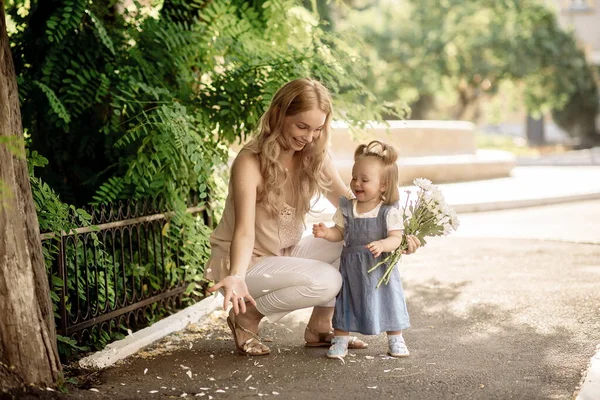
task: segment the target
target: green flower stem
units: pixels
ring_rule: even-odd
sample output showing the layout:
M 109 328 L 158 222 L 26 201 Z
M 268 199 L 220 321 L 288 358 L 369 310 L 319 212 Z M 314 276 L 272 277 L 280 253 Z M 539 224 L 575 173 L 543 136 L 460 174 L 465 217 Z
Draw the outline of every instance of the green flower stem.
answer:
M 368 273 L 370 273 L 379 267 L 379 266 L 386 265 L 386 270 L 383 275 L 378 282 L 376 288 L 380 287 L 382 283 L 388 284 L 393 270 L 400 261 L 402 257 L 402 252 L 408 248 L 407 244 L 404 239 L 401 246 L 381 261 L 379 262 L 368 270 Z

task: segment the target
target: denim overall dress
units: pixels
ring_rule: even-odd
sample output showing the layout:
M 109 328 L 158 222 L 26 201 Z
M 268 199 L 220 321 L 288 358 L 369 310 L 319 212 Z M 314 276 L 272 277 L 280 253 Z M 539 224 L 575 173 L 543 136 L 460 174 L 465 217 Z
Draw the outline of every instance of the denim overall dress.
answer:
M 343 197 L 340 200 L 340 206 L 344 219 L 344 247 L 341 254 L 340 271 L 343 281 L 341 290 L 337 296 L 333 320 L 333 327 L 341 330 L 369 335 L 375 335 L 385 331 L 397 331 L 407 329 L 410 325 L 409 318 L 398 267 L 394 269 L 388 284 L 375 287 L 387 268 L 385 264 L 370 273 L 366 271 L 386 257 L 391 253 L 383 253 L 376 259 L 365 246 L 370 242 L 386 238 L 388 234 L 386 219 L 387 214 L 392 206 L 383 204 L 376 218 L 355 218 L 353 211 L 353 202 Z

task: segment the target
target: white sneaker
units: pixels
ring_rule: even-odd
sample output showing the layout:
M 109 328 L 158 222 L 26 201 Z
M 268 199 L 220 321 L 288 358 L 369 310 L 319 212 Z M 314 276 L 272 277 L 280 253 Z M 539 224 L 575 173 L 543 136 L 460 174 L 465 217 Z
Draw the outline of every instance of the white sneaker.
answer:
M 388 355 L 395 357 L 408 357 L 410 354 L 408 349 L 405 343 L 402 335 L 388 335 Z

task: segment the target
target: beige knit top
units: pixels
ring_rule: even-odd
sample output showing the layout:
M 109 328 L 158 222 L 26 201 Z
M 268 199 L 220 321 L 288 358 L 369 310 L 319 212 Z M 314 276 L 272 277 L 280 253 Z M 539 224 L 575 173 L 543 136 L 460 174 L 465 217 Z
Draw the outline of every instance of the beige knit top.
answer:
M 263 256 L 278 256 L 289 255 L 292 246 L 296 245 L 301 239 L 304 228 L 303 222 L 295 217 L 295 209 L 286 204 L 277 217 L 272 217 L 261 203 L 257 203 L 255 219 L 255 241 L 251 260 L 247 270 L 250 270 Z M 210 237 L 211 253 L 204 275 L 206 279 L 218 281 L 229 275 L 230 265 L 230 247 L 234 229 L 235 219 L 234 206 L 230 188 L 222 218 Z

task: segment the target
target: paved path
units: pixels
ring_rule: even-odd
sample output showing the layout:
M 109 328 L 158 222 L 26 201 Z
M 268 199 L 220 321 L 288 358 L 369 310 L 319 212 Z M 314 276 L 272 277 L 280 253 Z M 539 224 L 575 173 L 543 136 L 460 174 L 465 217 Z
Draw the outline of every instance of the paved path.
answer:
M 402 360 L 385 357 L 385 336 L 367 337 L 371 347 L 363 351 L 354 351 L 345 364 L 324 358 L 324 349 L 305 349 L 300 342 L 308 311 L 302 310 L 291 314 L 277 324 L 263 323 L 263 334 L 277 339 L 270 343 L 274 354 L 260 358 L 241 357 L 234 353 L 223 313 L 219 312 L 186 331 L 168 337 L 155 346 L 101 373 L 96 387 L 99 396 L 114 399 L 140 399 L 191 396 L 218 399 L 276 396 L 292 399 L 362 399 L 366 397 L 412 399 L 570 399 L 577 390 L 600 338 L 599 303 L 600 258 L 599 245 L 538 240 L 530 238 L 508 239 L 465 235 L 433 240 L 416 254 L 405 258 L 402 267 L 412 326 L 405 334 L 412 356 Z M 538 217 L 529 219 L 532 224 L 570 212 L 572 205 L 583 215 L 572 224 L 584 224 L 595 215 L 599 202 L 586 203 L 531 209 Z M 522 216 L 514 211 L 473 214 L 463 221 L 474 234 L 477 226 L 482 233 L 490 229 L 489 219 L 500 221 L 517 232 Z M 588 238 L 588 229 L 582 229 L 580 237 Z M 552 228 L 540 228 L 539 233 Z
M 174 397 L 232 398 L 278 396 L 301 399 L 407 398 L 414 399 L 569 399 L 576 392 L 600 338 L 600 300 L 599 201 L 591 201 L 512 210 L 467 214 L 463 212 L 485 209 L 500 209 L 586 198 L 600 198 L 600 167 L 518 167 L 512 177 L 487 181 L 440 185 L 449 202 L 461 210 L 462 228 L 454 237 L 433 240 L 415 255 L 406 258 L 402 266 L 413 327 L 405 333 L 413 356 L 405 360 L 385 358 L 384 337 L 369 337 L 370 350 L 353 352 L 344 364 L 324 358 L 322 349 L 304 349 L 300 341 L 308 314 L 307 309 L 292 313 L 278 324 L 263 324 L 264 333 L 277 339 L 271 343 L 273 355 L 261 358 L 246 358 L 235 355 L 222 312 L 216 312 L 188 330 L 166 337 L 158 343 L 100 374 L 93 385 L 99 392 L 72 392 L 72 398 L 140 399 Z M 319 220 L 329 220 L 334 210 L 326 207 Z M 599 367 L 593 377 L 591 368 L 589 378 L 599 381 Z M 584 400 L 596 400 L 593 386 L 592 395 Z
M 461 237 L 474 237 L 530 239 L 566 241 L 577 243 L 587 243 L 600 244 L 600 200 L 592 200 L 588 201 L 551 205 L 540 207 L 506 210 L 483 213 L 464 214 L 460 216 L 461 225 L 458 231 L 453 235 Z
M 590 357 L 600 340 L 600 321 L 597 317 L 600 294 L 591 276 L 600 277 L 600 267 L 597 263 L 598 246 L 581 244 L 487 239 L 446 238 L 430 244 L 402 266 L 413 327 L 405 335 L 413 356 L 403 360 L 385 358 L 385 336 L 369 337 L 370 349 L 362 351 L 354 351 L 345 364 L 324 358 L 324 350 L 302 348 L 301 339 L 307 315 L 306 311 L 295 312 L 277 324 L 264 323 L 263 334 L 277 339 L 271 343 L 273 355 L 260 358 L 248 358 L 235 355 L 223 317 L 217 314 L 190 332 L 168 337 L 155 347 L 102 373 L 95 388 L 112 399 L 141 399 L 200 395 L 231 399 L 279 394 L 286 399 L 363 399 L 367 397 L 419 399 L 570 399 L 579 384 Z
M 496 208 L 491 207 L 487 210 L 502 209 L 502 203 L 514 202 L 516 207 L 528 201 L 534 201 L 531 205 L 543 204 L 544 200 L 548 201 L 554 198 L 565 199 L 588 195 L 600 199 L 600 166 L 583 166 L 581 167 L 518 167 L 513 170 L 511 177 L 479 182 L 471 182 L 448 184 L 440 186 L 450 204 L 464 207 L 470 205 L 473 209 L 464 209 L 464 212 L 474 211 L 486 204 L 498 204 Z
M 529 165 L 568 166 L 597 165 L 600 165 L 600 147 L 594 147 L 596 148 L 570 151 L 563 153 L 551 154 L 534 157 L 519 157 L 517 160 L 518 165 Z

